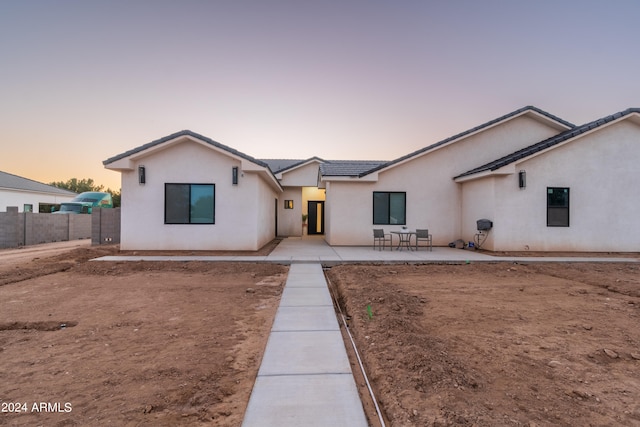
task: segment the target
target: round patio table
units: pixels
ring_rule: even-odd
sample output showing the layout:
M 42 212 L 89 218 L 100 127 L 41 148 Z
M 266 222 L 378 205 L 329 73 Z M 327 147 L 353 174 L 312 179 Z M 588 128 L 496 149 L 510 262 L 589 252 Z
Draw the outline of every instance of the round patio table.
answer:
M 413 249 L 411 245 L 411 236 L 416 234 L 416 232 L 415 231 L 405 230 L 401 230 L 399 231 L 392 231 L 389 233 L 396 234 L 399 236 L 399 242 L 397 247 L 396 250 L 402 250 L 403 244 L 408 250 L 412 251 Z

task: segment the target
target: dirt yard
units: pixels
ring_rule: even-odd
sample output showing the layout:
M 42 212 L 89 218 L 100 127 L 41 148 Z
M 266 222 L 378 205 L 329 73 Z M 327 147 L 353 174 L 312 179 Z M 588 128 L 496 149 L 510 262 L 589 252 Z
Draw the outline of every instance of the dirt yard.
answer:
M 114 248 L 87 247 L 49 258 L 3 262 L 0 256 L 0 425 L 49 426 L 160 426 L 193 425 L 238 426 L 242 420 L 286 276 L 287 267 L 268 264 L 119 262 L 87 262 L 89 258 L 117 252 Z
M 556 264 L 512 263 L 458 265 L 340 266 L 331 268 L 328 274 L 332 287 L 336 289 L 370 379 L 388 426 L 640 426 L 640 264 Z M 365 390 L 364 381 L 357 378 L 361 391 Z
M 349 265 L 330 268 L 327 275 L 342 304 L 388 426 L 640 426 L 640 264 L 598 264 L 473 263 L 458 265 Z M 117 247 L 85 247 L 56 256 L 0 258 L 0 425 L 93 426 L 164 426 L 183 425 L 240 426 L 288 270 L 278 265 L 225 263 L 88 262 L 93 257 L 118 253 Z M 379 425 L 372 404 L 363 399 L 372 425 Z M 366 391 L 363 379 L 356 373 L 356 382 Z

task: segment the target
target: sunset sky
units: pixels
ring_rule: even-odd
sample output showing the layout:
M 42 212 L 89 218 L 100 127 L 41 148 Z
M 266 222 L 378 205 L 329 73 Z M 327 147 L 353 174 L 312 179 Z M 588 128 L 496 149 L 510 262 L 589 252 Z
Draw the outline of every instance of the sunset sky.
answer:
M 0 170 L 43 182 L 88 178 L 113 189 L 120 189 L 120 174 L 103 168 L 102 160 L 186 128 L 258 158 L 305 158 L 390 160 L 527 105 L 534 105 L 578 125 L 630 107 L 640 107 L 640 0 L 540 0 L 442 0 L 244 1 L 78 0 L 0 0 Z

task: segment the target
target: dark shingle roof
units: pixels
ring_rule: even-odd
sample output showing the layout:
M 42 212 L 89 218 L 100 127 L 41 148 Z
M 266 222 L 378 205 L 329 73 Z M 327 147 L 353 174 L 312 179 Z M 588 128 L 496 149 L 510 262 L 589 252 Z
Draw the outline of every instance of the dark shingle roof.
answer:
M 8 173 L 0 171 L 0 188 L 25 191 L 46 193 L 70 196 L 76 195 L 76 193 L 63 189 L 36 181 Z
M 176 138 L 183 136 L 190 136 L 201 140 L 211 145 L 226 151 L 237 156 L 245 159 L 264 167 L 269 167 L 266 163 L 218 142 L 197 133 L 187 130 L 183 130 L 148 143 L 110 158 L 104 161 L 103 164 L 107 165 L 113 162 L 132 155 L 143 151 Z
M 315 156 L 311 158 L 302 160 L 298 159 L 262 159 L 260 160 L 267 163 L 274 173 L 280 173 L 294 168 L 298 166 L 314 160 L 320 162 L 320 171 L 322 176 L 358 176 L 363 172 L 383 164 L 387 163 L 387 161 L 355 160 L 325 160 Z
M 329 161 L 320 165 L 320 171 L 323 176 L 359 176 L 365 172 L 388 163 L 387 161 L 370 161 L 364 160 L 360 161 L 348 160 L 338 160 L 336 161 Z
M 616 113 L 574 128 L 510 154 L 457 176 L 454 179 L 486 171 L 493 171 L 538 152 L 578 136 L 612 121 L 616 120 L 632 113 L 640 113 L 640 108 L 629 108 L 629 109 Z
M 284 171 L 314 160 L 321 162 L 326 161 L 316 156 L 308 159 L 259 159 L 263 162 L 267 164 L 274 174 L 279 173 Z
M 440 141 L 436 143 L 408 154 L 397 159 L 381 165 L 365 172 L 361 173 L 360 176 L 364 176 L 376 171 L 393 165 L 443 145 L 474 133 L 521 114 L 527 111 L 533 111 L 550 119 L 570 128 L 574 128 L 576 126 L 560 118 L 533 106 L 526 106 L 524 107 L 475 127 Z

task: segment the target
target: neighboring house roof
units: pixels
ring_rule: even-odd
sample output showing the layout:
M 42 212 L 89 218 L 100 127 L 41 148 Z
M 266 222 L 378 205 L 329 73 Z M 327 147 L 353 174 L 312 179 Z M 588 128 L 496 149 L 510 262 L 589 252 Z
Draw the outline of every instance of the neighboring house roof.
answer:
M 395 165 L 433 150 L 441 146 L 443 146 L 491 127 L 505 121 L 527 113 L 532 113 L 550 121 L 556 123 L 564 128 L 573 129 L 575 125 L 547 112 L 533 106 L 526 106 L 524 107 L 475 127 L 413 152 L 392 161 L 380 165 L 369 170 L 363 171 L 359 176 L 361 177 Z
M 266 163 L 225 145 L 215 141 L 209 138 L 189 130 L 183 130 L 148 143 L 115 156 L 103 161 L 103 165 L 107 165 L 116 161 L 141 152 L 153 147 L 183 136 L 191 136 L 220 149 L 264 167 L 270 167 Z
M 625 110 L 585 124 L 559 134 L 498 159 L 473 169 L 455 177 L 455 179 L 487 171 L 494 171 L 507 165 L 544 150 L 581 135 L 613 121 L 617 120 L 634 113 L 640 114 L 640 108 L 630 108 Z
M 44 193 L 68 196 L 75 196 L 77 193 L 50 185 L 8 173 L 0 171 L 0 189 L 7 189 L 20 191 Z

